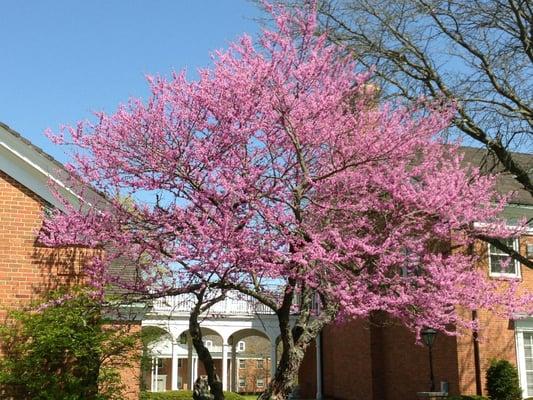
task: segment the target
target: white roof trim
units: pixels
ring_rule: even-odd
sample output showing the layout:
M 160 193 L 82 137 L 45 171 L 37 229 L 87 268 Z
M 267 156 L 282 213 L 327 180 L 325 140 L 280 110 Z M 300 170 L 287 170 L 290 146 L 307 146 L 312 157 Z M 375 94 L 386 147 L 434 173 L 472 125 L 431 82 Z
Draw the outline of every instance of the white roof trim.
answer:
M 68 173 L 61 164 L 43 151 L 37 147 L 33 145 L 19 134 L 3 124 L 0 123 L 0 170 L 2 171 L 49 203 L 58 208 L 63 210 L 63 205 L 56 198 L 50 189 L 49 185 L 51 181 L 58 185 L 60 193 L 75 205 L 79 205 L 81 202 L 91 205 L 66 185 L 66 178 Z M 91 189 L 91 197 L 96 196 L 95 200 L 102 197 Z

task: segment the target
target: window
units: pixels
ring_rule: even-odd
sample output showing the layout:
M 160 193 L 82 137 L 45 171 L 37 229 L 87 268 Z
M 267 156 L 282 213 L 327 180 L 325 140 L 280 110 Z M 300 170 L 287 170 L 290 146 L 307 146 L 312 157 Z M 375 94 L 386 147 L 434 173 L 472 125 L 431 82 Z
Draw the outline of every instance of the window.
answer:
M 245 379 L 241 378 L 240 380 L 239 378 L 239 387 L 243 388 L 244 387 L 246 386 L 246 382 Z
M 179 343 L 182 344 L 187 344 L 187 335 L 184 333 L 182 333 L 179 338 Z
M 256 387 L 258 387 L 259 388 L 264 387 L 265 383 L 263 378 L 257 378 L 256 381 Z
M 157 366 L 157 367 L 159 370 L 163 368 L 163 359 L 161 358 L 156 358 Z
M 240 351 L 245 351 L 245 342 L 243 341 L 239 341 L 237 345 L 237 350 Z
M 263 369 L 264 367 L 263 363 L 263 359 L 258 359 L 257 362 L 257 368 L 259 369 Z
M 205 340 L 204 343 L 205 347 L 209 349 L 211 349 L 213 345 L 213 344 L 212 340 Z
M 489 268 L 490 276 L 499 277 L 520 277 L 520 264 L 516 261 L 511 259 L 511 257 L 491 244 L 488 244 L 489 258 Z M 501 240 L 502 243 L 518 252 L 519 250 L 519 246 L 518 239 L 514 239 L 505 239 Z
M 246 367 L 246 360 L 244 359 L 239 359 L 239 368 L 241 369 L 245 369 Z

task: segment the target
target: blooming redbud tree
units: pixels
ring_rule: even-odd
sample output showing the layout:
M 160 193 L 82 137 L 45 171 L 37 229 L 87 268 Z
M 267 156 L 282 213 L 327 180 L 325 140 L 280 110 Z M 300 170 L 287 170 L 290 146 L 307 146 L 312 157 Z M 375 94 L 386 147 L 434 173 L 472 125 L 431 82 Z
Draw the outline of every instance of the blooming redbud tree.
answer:
M 210 288 L 238 290 L 271 308 L 278 316 L 283 349 L 277 371 L 263 398 L 285 398 L 293 385 L 306 348 L 323 327 L 336 319 L 363 318 L 382 310 L 417 333 L 426 325 L 453 334 L 453 327 L 471 327 L 472 321 L 462 319 L 460 310 L 481 308 L 510 313 L 525 305 L 530 298 L 518 294 L 516 283 L 491 281 L 475 265 L 475 256 L 455 249 L 468 246 L 483 227 L 485 236 L 511 236 L 497 217 L 508 199 L 496 194 L 494 176 L 482 176 L 477 168 L 464 161 L 456 145 L 444 145 L 438 134 L 448 126 L 454 107 L 422 104 L 377 104 L 369 80 L 371 74 L 358 72 L 348 54 L 315 33 L 316 21 L 313 11 L 291 15 L 283 10 L 273 10 L 276 29 L 263 31 L 256 44 L 246 35 L 223 51 L 215 53 L 212 67 L 199 71 L 199 79 L 190 82 L 182 72 L 169 78 L 149 77 L 151 96 L 145 101 L 134 99 L 113 114 L 98 113 L 95 122 L 86 122 L 66 129 L 53 139 L 73 148 L 73 163 L 67 166 L 76 179 L 101 191 L 109 200 L 107 207 L 71 207 L 47 221 L 41 239 L 52 246 L 80 245 L 110 249 L 89 265 L 94 285 L 121 284 L 133 291 L 165 295 Z M 107 273 L 109 264 L 124 259 L 138 272 L 138 281 L 123 281 Z

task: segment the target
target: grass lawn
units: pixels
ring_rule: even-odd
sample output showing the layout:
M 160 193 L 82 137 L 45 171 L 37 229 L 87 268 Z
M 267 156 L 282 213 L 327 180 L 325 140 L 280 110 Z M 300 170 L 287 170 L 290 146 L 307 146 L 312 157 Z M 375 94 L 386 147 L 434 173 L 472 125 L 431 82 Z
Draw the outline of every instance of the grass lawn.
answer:
M 259 395 L 243 395 L 242 398 L 243 396 L 245 400 L 256 400 L 258 396 Z

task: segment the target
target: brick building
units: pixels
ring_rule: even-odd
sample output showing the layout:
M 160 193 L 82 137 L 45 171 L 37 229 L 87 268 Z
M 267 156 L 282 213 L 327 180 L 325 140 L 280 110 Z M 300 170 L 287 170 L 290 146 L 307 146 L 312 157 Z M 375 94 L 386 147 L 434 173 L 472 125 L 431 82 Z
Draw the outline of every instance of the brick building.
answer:
M 55 207 L 62 207 L 49 190 L 49 181 L 56 182 L 61 193 L 75 203 L 82 199 L 66 187 L 67 174 L 62 165 L 50 156 L 4 124 L 0 123 L 0 322 L 5 319 L 7 310 L 21 307 L 34 299 L 38 299 L 42 294 L 59 286 L 82 283 L 84 277 L 81 268 L 88 254 L 88 249 L 74 248 L 51 249 L 41 246 L 36 239 L 45 214 Z M 122 371 L 123 380 L 127 387 L 125 399 L 138 399 L 138 367 Z M 84 193 L 84 198 L 93 205 L 104 200 L 96 193 L 88 189 Z M 136 329 L 134 324 L 130 329 Z
M 315 398 L 317 394 L 317 379 L 321 381 L 318 390 L 324 398 L 359 400 L 396 400 L 415 399 L 417 392 L 428 391 L 430 387 L 428 349 L 421 345 L 415 345 L 415 336 L 396 321 L 388 319 L 386 315 L 376 315 L 370 320 L 355 320 L 345 324 L 329 326 L 322 332 L 318 354 L 314 344 L 307 353 L 299 377 L 302 398 Z M 443 386 L 449 386 L 449 394 L 487 394 L 485 388 L 485 374 L 492 358 L 506 359 L 517 366 L 524 398 L 533 395 L 533 319 L 520 316 L 510 319 L 504 319 L 486 312 L 476 314 L 480 321 L 480 340 L 476 341 L 470 332 L 456 337 L 437 335 L 433 348 L 433 363 L 437 391 L 442 381 Z M 508 257 L 485 243 L 477 243 L 475 249 L 482 257 L 479 267 L 485 270 L 490 279 L 496 279 L 503 276 L 519 279 L 523 288 L 533 290 L 533 271 L 517 262 L 511 263 L 506 275 L 499 267 L 502 260 Z M 511 222 L 522 216 L 533 218 L 533 200 L 529 194 L 520 190 L 512 176 L 501 175 L 498 186 L 502 192 L 517 191 L 517 195 L 503 214 Z M 533 259 L 533 229 L 520 238 L 509 243 L 523 255 Z M 466 159 L 483 166 L 481 150 L 465 148 Z M 516 155 L 520 163 L 527 167 L 533 166 L 532 156 Z M 477 316 L 465 311 L 466 319 Z
M 67 172 L 60 163 L 4 124 L 0 123 L 0 320 L 5 320 L 7 310 L 19 308 L 40 297 L 47 292 L 63 285 L 73 285 L 83 283 L 84 276 L 82 268 L 91 251 L 83 248 L 70 248 L 52 249 L 39 244 L 37 237 L 45 215 L 55 208 L 63 209 L 50 190 L 50 181 L 54 182 L 62 195 L 75 205 L 82 201 L 99 207 L 105 200 L 99 194 L 86 187 L 79 191 L 73 189 Z M 231 379 L 232 389 L 244 392 L 258 392 L 269 383 L 272 351 L 270 341 L 263 337 L 258 340 L 253 340 L 253 332 L 241 331 L 235 332 L 233 337 L 239 336 L 234 358 L 230 349 L 227 353 L 228 383 Z M 126 400 L 138 399 L 141 377 L 141 367 L 139 363 L 121 371 L 122 379 L 126 387 Z M 196 357 L 194 368 L 187 368 L 190 361 L 186 355 L 176 365 L 179 376 L 175 384 L 181 388 L 191 387 L 191 378 L 206 373 Z M 161 377 L 168 377 L 164 384 L 164 389 L 170 390 L 172 386 L 171 372 L 173 360 L 161 358 L 156 360 Z M 222 347 L 221 337 L 217 335 L 205 337 L 213 345 L 213 358 L 219 357 L 217 370 L 222 371 L 222 354 L 216 352 L 217 346 Z M 247 322 L 241 326 L 249 330 L 259 323 L 259 319 L 246 315 L 236 318 Z M 127 323 L 132 331 L 140 328 L 141 321 L 128 318 Z M 123 266 L 115 265 L 115 272 L 123 277 L 126 272 Z M 132 308 L 120 310 L 121 319 Z M 163 318 L 167 319 L 169 310 L 163 309 Z M 261 352 L 257 351 L 262 339 L 264 343 Z M 135 318 L 139 310 L 134 309 Z M 245 306 L 249 306 L 248 302 L 242 302 Z M 76 194 L 83 192 L 83 197 Z
M 78 197 L 66 188 L 66 172 L 58 162 L 0 122 L 0 319 L 5 318 L 5 310 L 22 306 L 43 293 L 60 285 L 78 283 L 84 278 L 80 269 L 87 254 L 87 250 L 77 248 L 51 249 L 40 246 L 36 239 L 44 214 L 53 207 L 61 207 L 49 190 L 48 184 L 51 179 L 59 184 L 60 190 L 74 202 L 80 201 Z M 372 321 L 356 320 L 341 326 L 332 325 L 323 330 L 319 360 L 322 368 L 321 391 L 325 397 L 340 399 L 400 400 L 414 398 L 415 393 L 429 389 L 429 369 L 427 348 L 414 345 L 414 336 L 399 324 L 383 315 L 376 315 Z M 492 358 L 504 358 L 518 366 L 524 397 L 533 396 L 533 318 L 502 319 L 486 313 L 480 313 L 481 327 L 481 340 L 476 342 L 470 334 L 457 337 L 438 336 L 434 346 L 434 367 L 437 384 L 446 381 L 452 394 L 467 394 L 484 393 L 485 372 Z M 230 351 L 226 354 L 228 387 L 241 392 L 256 392 L 269 383 L 272 356 L 276 354 L 273 345 L 275 335 L 272 330 L 264 347 L 255 349 L 252 336 L 240 335 L 236 344 L 235 358 Z M 300 374 L 300 386 L 303 398 L 314 398 L 317 392 L 316 351 L 309 349 Z M 476 250 L 485 257 L 479 267 L 485 269 L 490 277 L 502 276 L 497 263 L 506 257 L 485 244 L 479 243 Z M 514 204 L 507 208 L 505 214 L 510 221 L 522 215 L 533 217 L 533 202 L 528 193 L 519 192 Z M 139 368 L 135 367 L 122 373 L 128 389 L 127 399 L 138 399 Z M 533 289 L 533 271 L 515 262 L 512 273 L 525 287 Z M 533 258 L 533 232 L 512 243 L 522 254 Z M 186 377 L 188 358 L 180 358 L 176 370 L 180 377 L 175 384 L 190 382 L 190 376 Z M 166 385 L 171 388 L 171 358 L 160 358 L 160 373 L 169 377 Z M 504 176 L 500 182 L 501 191 L 517 189 L 512 178 Z M 215 357 L 220 336 L 205 337 L 211 341 Z M 470 149 L 467 158 L 479 161 L 480 153 Z M 89 191 L 85 193 L 93 204 L 98 199 L 98 194 Z M 233 346 L 228 332 L 224 347 Z M 525 155 L 521 160 L 525 164 L 532 162 Z M 202 366 L 198 365 L 196 373 L 202 375 Z

